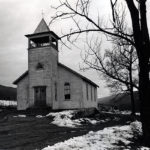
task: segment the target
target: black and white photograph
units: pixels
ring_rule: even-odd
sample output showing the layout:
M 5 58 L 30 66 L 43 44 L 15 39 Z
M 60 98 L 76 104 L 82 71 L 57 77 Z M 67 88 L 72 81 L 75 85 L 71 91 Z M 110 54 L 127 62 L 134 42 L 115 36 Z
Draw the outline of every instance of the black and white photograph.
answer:
M 150 0 L 61 0 L 0 0 L 0 150 L 150 150 Z

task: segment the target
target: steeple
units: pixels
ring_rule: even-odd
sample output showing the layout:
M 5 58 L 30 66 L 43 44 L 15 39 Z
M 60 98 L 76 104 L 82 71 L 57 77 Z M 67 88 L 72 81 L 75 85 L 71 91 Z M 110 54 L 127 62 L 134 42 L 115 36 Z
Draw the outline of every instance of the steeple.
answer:
M 57 50 L 58 50 L 58 41 L 59 37 L 52 31 L 50 31 L 50 30 L 44 19 L 42 18 L 39 24 L 33 34 L 24 35 L 29 39 L 28 45 L 28 49 L 37 48 L 48 47 L 52 47 Z
M 49 32 L 50 30 L 44 19 L 42 18 L 41 22 L 39 24 L 34 32 L 34 34 L 38 33 Z

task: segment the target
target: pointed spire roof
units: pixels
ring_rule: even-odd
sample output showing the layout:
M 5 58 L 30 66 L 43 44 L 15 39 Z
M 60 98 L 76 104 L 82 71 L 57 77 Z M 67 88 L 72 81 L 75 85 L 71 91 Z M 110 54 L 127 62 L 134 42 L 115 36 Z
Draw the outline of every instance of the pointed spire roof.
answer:
M 34 34 L 39 33 L 45 32 L 49 32 L 50 30 L 44 19 L 42 18 L 41 22 L 39 24 L 34 32 Z
M 59 35 L 56 35 L 52 30 L 51 32 L 47 24 L 43 18 L 42 18 L 39 24 L 33 34 L 30 34 L 24 35 L 28 38 L 40 35 L 45 34 L 51 34 L 58 39 L 59 39 L 61 38 L 57 36 Z

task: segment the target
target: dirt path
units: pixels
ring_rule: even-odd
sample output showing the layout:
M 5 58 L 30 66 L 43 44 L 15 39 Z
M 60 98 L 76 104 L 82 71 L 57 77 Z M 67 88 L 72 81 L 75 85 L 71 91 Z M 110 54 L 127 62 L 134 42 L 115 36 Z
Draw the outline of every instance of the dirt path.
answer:
M 68 139 L 72 137 L 83 135 L 87 133 L 92 130 L 93 131 L 101 130 L 105 127 L 111 126 L 113 125 L 117 125 L 119 122 L 124 124 L 127 120 L 125 119 L 122 121 L 109 121 L 109 122 L 97 125 L 84 125 L 79 128 L 69 128 L 59 127 L 51 123 L 52 119 L 53 118 L 45 118 L 47 117 L 42 118 L 38 118 L 31 116 L 23 118 L 18 117 L 14 117 L 14 115 L 8 115 L 3 118 L 0 119 L 0 150 L 39 150 L 49 145 L 52 145 L 58 142 L 60 142 Z

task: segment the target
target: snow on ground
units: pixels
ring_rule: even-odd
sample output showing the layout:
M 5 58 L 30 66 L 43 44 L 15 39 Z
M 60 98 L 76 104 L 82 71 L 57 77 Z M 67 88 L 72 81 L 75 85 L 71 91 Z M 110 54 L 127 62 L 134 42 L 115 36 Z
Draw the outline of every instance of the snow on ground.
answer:
M 57 143 L 55 145 L 44 148 L 43 150 L 112 150 L 116 149 L 117 150 L 122 149 L 127 150 L 131 149 L 131 147 L 127 145 L 131 143 L 130 138 L 134 137 L 133 136 L 133 133 L 135 130 L 139 132 L 141 132 L 141 123 L 136 121 L 128 125 L 122 126 L 118 126 L 105 128 L 102 130 L 95 132 L 91 131 L 87 134 L 82 136 L 72 138 L 63 142 Z M 148 148 L 142 147 L 137 150 L 148 150 Z M 119 144 L 120 142 L 120 146 Z
M 137 116 L 140 116 L 140 113 L 136 113 Z
M 106 120 L 96 120 L 87 118 L 73 119 L 72 118 L 76 112 L 76 110 L 66 110 L 68 111 L 63 111 L 54 113 L 50 113 L 47 115 L 45 116 L 49 117 L 47 116 L 52 116 L 54 117 L 54 121 L 52 123 L 58 126 L 73 127 L 73 128 L 77 126 L 81 126 L 80 125 L 85 122 L 87 123 L 90 123 L 94 125 L 98 123 L 108 121 L 108 119 Z
M 38 115 L 37 114 L 36 118 L 42 118 L 46 116 Z
M 118 110 L 111 110 L 113 111 L 109 110 L 111 111 L 100 111 L 104 113 L 114 114 L 118 114 L 127 115 L 131 115 L 131 111 L 127 110 L 122 111 Z M 140 113 L 138 112 L 134 113 L 138 116 L 140 116 Z
M 21 115 L 13 116 L 15 119 L 16 117 L 25 118 L 27 116 L 25 115 L 19 114 Z
M 105 113 L 106 113 L 106 112 L 110 114 L 117 114 L 130 115 L 131 113 L 131 111 L 126 110 L 122 111 L 118 110 L 114 110 L 112 111 L 100 111 Z
M 72 110 L 69 111 L 64 111 L 53 113 L 49 113 L 49 114 L 45 116 L 49 117 L 47 116 L 53 116 L 54 117 L 54 121 L 52 123 L 59 126 L 76 127 L 74 126 L 80 125 L 80 123 L 78 121 L 70 119 L 72 118 L 74 113 L 76 112 Z
M 0 100 L 0 106 L 11 106 L 16 107 L 17 106 L 17 102 L 16 101 L 12 101 Z

